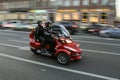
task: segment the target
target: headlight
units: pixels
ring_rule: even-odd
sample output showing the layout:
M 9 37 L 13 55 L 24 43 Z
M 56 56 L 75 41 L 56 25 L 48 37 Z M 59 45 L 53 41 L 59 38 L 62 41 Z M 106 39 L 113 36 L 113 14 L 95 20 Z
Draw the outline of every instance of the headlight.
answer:
M 66 46 L 64 46 L 65 48 L 72 51 L 77 52 L 77 50 L 73 48 Z
M 65 43 L 72 43 L 72 40 L 68 39 L 64 40 L 67 42 Z
M 63 43 L 72 43 L 72 40 L 64 38 L 65 37 L 61 37 L 59 40 Z

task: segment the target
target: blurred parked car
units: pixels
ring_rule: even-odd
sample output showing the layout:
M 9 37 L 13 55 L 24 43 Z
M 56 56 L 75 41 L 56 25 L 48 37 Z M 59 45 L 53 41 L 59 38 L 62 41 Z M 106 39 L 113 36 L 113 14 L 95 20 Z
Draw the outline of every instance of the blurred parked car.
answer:
M 5 29 L 4 24 L 6 24 L 6 22 L 4 21 L 0 21 L 0 29 Z
M 93 24 L 95 25 L 90 25 L 86 28 L 84 30 L 85 32 L 95 34 L 100 34 L 98 33 L 102 30 L 107 30 L 113 28 L 111 26 L 99 24 Z
M 60 25 L 60 24 L 64 26 L 69 32 L 71 34 L 77 33 L 79 28 L 79 26 L 73 22 L 71 21 L 58 21 L 60 22 L 55 22 Z
M 16 25 L 21 24 L 21 22 L 17 20 L 5 20 L 2 24 L 3 27 L 6 28 L 11 28 L 11 29 Z
M 35 29 L 35 26 L 24 23 L 20 23 L 22 24 L 17 24 L 12 27 L 12 29 L 17 30 L 23 30 L 28 31 L 26 30 L 31 30 Z
M 56 24 L 53 23 L 51 27 L 53 30 L 53 32 L 54 30 L 56 34 L 54 35 L 59 36 L 57 35 L 62 36 L 69 38 L 71 38 L 70 34 L 66 28 L 62 25 Z
M 3 24 L 1 25 L 5 28 L 8 28 L 18 30 L 31 30 L 35 28 L 36 26 L 33 24 L 36 22 L 31 19 L 8 19 L 10 20 L 5 20 Z
M 120 28 L 114 28 L 116 29 L 103 30 L 99 32 L 100 36 L 105 37 L 113 37 L 120 38 Z
M 87 28 L 88 28 L 88 25 L 90 24 L 86 24 L 82 23 L 80 25 L 80 30 L 83 31 Z

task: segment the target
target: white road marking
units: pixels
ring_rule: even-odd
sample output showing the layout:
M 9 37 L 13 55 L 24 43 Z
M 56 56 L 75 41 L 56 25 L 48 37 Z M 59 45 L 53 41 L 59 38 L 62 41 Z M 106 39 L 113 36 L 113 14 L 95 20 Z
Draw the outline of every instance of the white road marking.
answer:
M 86 49 L 82 49 L 83 51 L 90 52 L 98 53 L 107 54 L 117 55 L 120 56 L 120 53 L 109 52 L 101 51 L 92 50 Z
M 34 61 L 27 59 L 14 56 L 5 54 L 6 53 L 0 53 L 0 56 L 8 58 L 17 60 L 30 63 L 38 65 L 47 67 L 60 70 L 69 72 L 78 74 L 88 76 L 102 79 L 109 80 L 120 80 L 120 79 L 115 78 L 101 75 L 91 73 L 82 71 L 80 71 L 72 69 L 65 68 L 57 66 L 44 63 L 40 62 Z
M 84 38 L 97 39 L 107 40 L 120 41 L 120 39 L 109 38 L 105 38 L 95 37 L 83 36 L 75 35 L 71 37 L 74 39 L 74 40 L 80 38 Z M 27 40 L 30 38 L 23 38 Z
M 74 41 L 85 43 L 89 43 L 96 44 L 105 45 L 116 46 L 120 46 L 120 44 L 116 44 L 106 43 L 101 42 L 103 43 L 99 42 L 86 41 L 76 40 Z
M 0 45 L 5 46 L 16 48 L 20 48 L 21 46 L 14 45 L 2 43 L 0 43 Z
M 28 46 L 19 46 L 10 44 L 0 43 L 0 45 L 5 46 L 16 48 L 20 49 L 21 50 L 30 50 L 30 47 Z
M 75 38 L 85 38 L 96 39 L 109 40 L 120 41 L 120 39 L 108 38 L 95 37 L 91 36 L 92 37 L 88 36 L 83 36 L 76 35 L 72 36 L 73 40 Z
M 45 72 L 47 70 L 45 69 L 41 69 L 41 71 Z
M 1 43 L 0 44 L 1 45 L 11 47 L 17 48 L 21 50 L 30 50 L 29 46 L 18 46 L 9 44 Z M 83 51 L 92 52 L 105 54 L 118 55 L 120 55 L 120 53 L 109 52 L 101 51 L 92 50 L 86 49 L 82 49 Z
M 22 43 L 29 43 L 29 42 L 17 40 L 10 40 L 10 41 Z
M 30 47 L 20 47 L 17 49 L 24 50 L 30 50 Z
M 14 33 L 12 32 L 19 33 L 29 33 L 31 32 L 21 31 L 10 30 L 0 30 L 0 32 L 10 32 Z
M 95 53 L 99 53 L 112 55 L 120 56 L 120 53 L 107 52 L 103 51 L 90 50 L 86 49 L 82 49 L 83 51 L 90 52 L 94 53 L 93 52 Z M 30 47 L 20 47 L 17 49 L 29 51 L 30 49 Z
M 97 39 L 109 40 L 120 41 L 120 39 L 108 38 L 102 38 L 98 36 L 99 37 L 95 36 L 97 37 L 91 36 L 93 37 L 87 36 L 82 36 L 76 35 L 72 35 L 73 38 L 78 37 L 84 38 Z M 0 30 L 2 33 L 2 31 L 6 32 L 10 32 L 21 33 L 26 33 L 27 34 L 31 32 L 19 31 L 7 30 Z M 8 35 L 13 35 L 9 33 L 8 33 Z
M 103 51 L 90 50 L 86 49 L 82 49 L 83 51 L 90 52 L 94 53 L 92 52 L 97 53 L 107 54 L 120 56 L 120 53 L 107 52 Z M 26 51 L 30 50 L 30 47 L 20 47 L 17 49 L 24 50 L 28 50 Z
M 22 39 L 29 40 L 29 38 L 28 38 L 24 38 Z
M 74 40 L 78 42 L 89 43 L 98 44 L 107 45 L 116 46 L 120 46 L 120 44 L 115 44 L 109 43 L 97 42 L 89 41 L 85 41 L 74 39 Z M 29 38 L 24 38 L 25 40 L 29 40 Z M 25 43 L 27 43 L 26 41 Z
M 14 36 L 18 36 L 17 35 L 12 33 L 13 34 L 9 33 L 0 33 L 2 35 Z

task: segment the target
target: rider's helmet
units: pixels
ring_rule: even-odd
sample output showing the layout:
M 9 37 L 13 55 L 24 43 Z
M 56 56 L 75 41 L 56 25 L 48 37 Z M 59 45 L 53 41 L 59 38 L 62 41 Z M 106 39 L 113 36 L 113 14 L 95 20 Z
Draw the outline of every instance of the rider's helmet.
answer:
M 40 27 L 44 27 L 43 23 L 40 19 L 39 21 L 37 21 L 38 26 Z
M 49 27 L 52 23 L 53 22 L 49 20 L 45 22 L 46 27 Z
M 40 19 L 38 22 L 37 20 L 37 23 L 38 25 L 43 23 L 42 22 Z

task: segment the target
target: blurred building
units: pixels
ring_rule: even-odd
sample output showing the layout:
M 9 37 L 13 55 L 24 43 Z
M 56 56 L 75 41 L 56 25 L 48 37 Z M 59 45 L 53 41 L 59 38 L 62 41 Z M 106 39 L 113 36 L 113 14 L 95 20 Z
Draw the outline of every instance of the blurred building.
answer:
M 115 7 L 116 5 L 116 17 L 114 23 L 115 26 L 120 27 L 120 9 L 119 11 L 120 7 L 120 1 L 119 3 L 120 0 L 116 0 Z
M 8 19 L 26 19 L 24 18 L 31 19 L 41 19 L 46 20 L 44 19 L 49 19 L 53 21 L 69 20 L 76 21 L 84 23 L 96 22 L 101 23 L 108 23 L 108 24 L 112 22 L 112 21 L 115 17 L 115 0 L 0 0 L 0 18 L 1 20 Z

